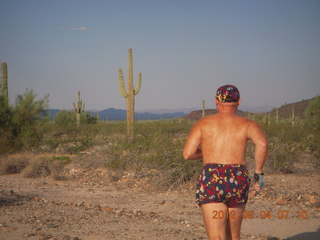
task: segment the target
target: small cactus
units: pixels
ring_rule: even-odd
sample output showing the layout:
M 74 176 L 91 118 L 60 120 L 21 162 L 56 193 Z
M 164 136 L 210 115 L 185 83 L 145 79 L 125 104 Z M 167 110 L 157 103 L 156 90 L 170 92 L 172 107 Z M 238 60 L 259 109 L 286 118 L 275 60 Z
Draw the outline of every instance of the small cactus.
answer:
M 206 113 L 205 112 L 205 100 L 202 100 L 202 117 L 205 117 Z
M 133 131 L 134 119 L 134 108 L 135 104 L 134 100 L 134 96 L 138 94 L 140 90 L 141 86 L 141 82 L 142 74 L 141 72 L 138 73 L 138 77 L 137 86 L 134 90 L 133 81 L 133 71 L 132 54 L 132 50 L 130 47 L 128 50 L 128 84 L 127 89 L 126 91 L 123 75 L 122 68 L 118 69 L 118 72 L 119 82 L 121 94 L 127 101 L 127 132 L 129 140 L 133 140 L 133 136 L 134 130 Z
M 85 104 L 82 101 L 80 97 L 80 91 L 78 91 L 78 99 L 77 104 L 73 103 L 74 109 L 76 113 L 77 125 L 79 127 L 80 127 L 81 121 L 81 114 L 84 110 L 84 108 Z
M 276 112 L 276 125 L 280 124 L 279 123 L 279 110 L 277 107 Z
M 292 106 L 291 121 L 292 128 L 293 126 L 294 128 L 296 124 L 295 117 L 295 111 L 294 106 Z

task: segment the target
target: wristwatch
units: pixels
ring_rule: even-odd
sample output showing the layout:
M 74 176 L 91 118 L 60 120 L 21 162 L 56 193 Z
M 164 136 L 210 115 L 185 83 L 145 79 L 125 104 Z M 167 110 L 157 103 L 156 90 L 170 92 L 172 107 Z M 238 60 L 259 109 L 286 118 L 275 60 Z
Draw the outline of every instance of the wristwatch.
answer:
M 262 188 L 264 184 L 264 178 L 263 180 L 264 173 L 254 173 L 254 178 L 255 182 L 259 182 L 259 186 L 262 190 Z
M 254 173 L 254 177 L 255 181 L 259 181 L 261 175 L 263 179 L 264 172 L 263 174 L 263 172 L 261 173 Z

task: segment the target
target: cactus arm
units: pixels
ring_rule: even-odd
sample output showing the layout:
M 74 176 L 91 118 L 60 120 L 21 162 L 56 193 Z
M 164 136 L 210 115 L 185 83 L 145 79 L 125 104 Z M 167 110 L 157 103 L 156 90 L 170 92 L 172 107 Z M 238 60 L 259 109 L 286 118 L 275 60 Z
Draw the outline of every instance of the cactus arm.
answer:
M 142 73 L 140 72 L 139 71 L 138 77 L 137 86 L 134 91 L 134 95 L 137 95 L 139 93 L 141 86 Z
M 77 112 L 76 104 L 74 102 L 73 105 L 75 112 Z
M 118 70 L 119 83 L 120 87 L 121 95 L 125 98 L 127 98 L 128 95 L 126 90 L 125 88 L 123 76 L 122 70 L 121 68 L 119 69 Z
M 85 103 L 83 103 L 82 107 L 82 111 L 84 111 Z

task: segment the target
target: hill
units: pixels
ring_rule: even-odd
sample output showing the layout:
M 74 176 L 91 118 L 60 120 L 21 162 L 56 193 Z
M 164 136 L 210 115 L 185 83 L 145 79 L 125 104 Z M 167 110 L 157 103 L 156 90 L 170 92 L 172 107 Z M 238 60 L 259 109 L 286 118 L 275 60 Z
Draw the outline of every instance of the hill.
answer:
M 304 100 L 294 103 L 286 104 L 278 108 L 279 116 L 279 117 L 283 119 L 290 118 L 291 114 L 294 109 L 294 116 L 300 118 L 304 118 L 304 112 L 308 105 L 310 101 L 314 99 L 315 98 L 310 98 L 312 99 Z M 202 110 L 195 110 L 186 115 L 185 118 L 189 120 L 193 120 L 195 121 L 199 120 L 202 116 Z M 246 117 L 249 113 L 251 114 L 255 114 L 251 112 L 239 110 L 238 109 L 237 113 L 239 116 Z M 215 109 L 206 109 L 205 111 L 207 116 L 208 115 L 214 114 L 218 111 Z M 273 109 L 272 111 L 264 112 L 265 113 L 271 114 L 273 116 L 277 115 L 276 114 L 277 109 Z
M 299 102 L 289 104 L 285 104 L 279 108 L 278 107 L 279 117 L 284 119 L 292 117 L 291 116 L 293 110 L 294 112 L 295 117 L 302 118 L 304 118 L 304 112 L 308 105 L 310 101 L 314 99 L 315 98 L 310 98 L 312 99 L 304 100 L 303 100 Z M 276 115 L 276 113 L 277 109 L 273 109 L 270 113 L 272 114 L 270 115 Z

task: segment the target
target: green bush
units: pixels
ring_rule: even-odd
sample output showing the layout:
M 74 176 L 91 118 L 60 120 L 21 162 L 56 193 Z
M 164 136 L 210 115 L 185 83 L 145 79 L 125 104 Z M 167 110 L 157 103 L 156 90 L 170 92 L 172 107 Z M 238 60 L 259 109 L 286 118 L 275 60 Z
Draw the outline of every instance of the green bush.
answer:
M 76 113 L 71 111 L 61 111 L 57 113 L 54 118 L 54 122 L 59 126 L 63 126 L 64 127 L 68 126 L 72 124 L 72 125 L 76 124 Z

